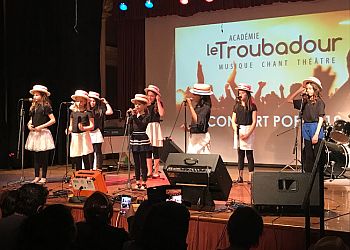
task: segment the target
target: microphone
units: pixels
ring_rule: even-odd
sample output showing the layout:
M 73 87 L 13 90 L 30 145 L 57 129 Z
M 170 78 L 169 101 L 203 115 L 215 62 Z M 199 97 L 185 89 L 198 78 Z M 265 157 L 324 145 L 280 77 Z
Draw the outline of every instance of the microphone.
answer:
M 33 100 L 33 98 L 22 98 L 19 100 L 23 102 L 24 101 L 32 102 Z
M 70 101 L 66 102 L 60 102 L 63 104 L 68 104 L 66 105 L 70 104 L 74 104 L 74 101 Z
M 127 113 L 128 116 L 132 116 L 133 111 L 137 111 L 134 109 L 129 108 L 126 113 Z
M 242 99 L 242 95 L 241 97 L 240 95 L 236 97 L 237 99 L 241 100 Z
M 186 103 L 187 101 L 187 99 L 185 99 L 182 101 Z M 188 98 L 192 101 L 194 99 L 192 98 Z

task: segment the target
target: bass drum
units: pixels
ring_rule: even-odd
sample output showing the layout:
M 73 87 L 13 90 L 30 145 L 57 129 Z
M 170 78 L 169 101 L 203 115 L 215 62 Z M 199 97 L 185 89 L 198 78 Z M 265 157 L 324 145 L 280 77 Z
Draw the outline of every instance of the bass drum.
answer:
M 350 151 L 349 147 L 344 145 L 338 144 L 331 142 L 326 142 L 325 144 L 326 164 L 324 170 L 325 174 L 330 175 L 332 175 L 331 174 L 337 178 L 343 175 L 345 171 L 349 168 L 350 161 L 349 156 L 350 158 Z

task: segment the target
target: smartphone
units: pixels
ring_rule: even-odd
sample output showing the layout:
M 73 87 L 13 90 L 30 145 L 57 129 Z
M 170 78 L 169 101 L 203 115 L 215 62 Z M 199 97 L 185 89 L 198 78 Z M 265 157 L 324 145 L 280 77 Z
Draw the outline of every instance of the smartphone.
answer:
M 182 203 L 182 196 L 181 189 L 166 189 L 166 201 L 173 201 L 178 203 Z
M 120 213 L 123 214 L 127 214 L 125 213 L 129 210 L 131 202 L 131 196 L 129 195 L 123 195 L 121 196 L 120 209 Z

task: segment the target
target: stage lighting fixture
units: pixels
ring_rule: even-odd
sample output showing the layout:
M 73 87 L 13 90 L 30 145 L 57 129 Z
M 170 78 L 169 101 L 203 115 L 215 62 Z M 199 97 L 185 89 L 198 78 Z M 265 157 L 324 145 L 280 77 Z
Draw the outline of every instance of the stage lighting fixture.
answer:
M 213 0 L 204 0 L 207 2 L 213 2 Z
M 146 0 L 145 3 L 145 7 L 149 9 L 153 8 L 153 4 L 151 0 Z
M 188 4 L 189 0 L 180 0 L 180 3 L 184 5 Z
M 127 4 L 125 2 L 121 2 L 119 5 L 119 9 L 122 11 L 126 11 L 128 8 Z

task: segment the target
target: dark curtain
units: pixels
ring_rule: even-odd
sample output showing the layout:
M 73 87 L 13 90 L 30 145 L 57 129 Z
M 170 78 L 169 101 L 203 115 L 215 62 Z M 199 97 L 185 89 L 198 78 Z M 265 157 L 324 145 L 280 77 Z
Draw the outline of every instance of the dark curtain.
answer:
M 117 22 L 118 32 L 117 37 L 118 55 L 117 92 L 117 107 L 121 109 L 124 114 L 128 108 L 133 106 L 130 101 L 136 93 L 144 94 L 145 82 L 145 41 L 144 43 L 145 35 L 145 24 L 144 19 L 133 19 L 131 20 L 120 20 Z
M 4 74 L 2 79 L 5 85 L 4 104 L 1 108 L 1 131 L 7 131 L 1 133 L 1 144 L 3 148 L 0 153 L 0 168 L 17 167 L 21 164 L 11 155 L 16 153 L 18 128 L 18 99 L 25 97 L 30 97 L 29 91 L 34 84 L 42 84 L 48 87 L 51 94 L 52 105 L 57 122 L 50 130 L 56 137 L 56 129 L 59 124 L 60 128 L 57 138 L 56 156 L 59 163 L 65 163 L 65 136 L 63 132 L 66 125 L 66 107 L 62 105 L 60 118 L 59 109 L 61 101 L 70 101 L 75 89 L 93 90 L 100 91 L 99 56 L 101 16 L 103 0 L 92 0 L 88 1 L 78 0 L 55 1 L 37 0 L 2 0 L 4 18 L 3 27 L 3 35 L 5 43 L 2 48 L 7 52 L 4 58 L 6 74 Z M 25 166 L 31 166 L 31 154 L 25 153 Z M 26 114 L 25 125 L 28 121 L 29 103 L 25 103 Z

